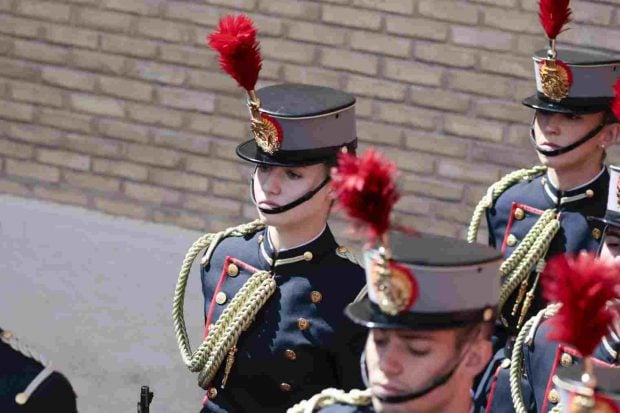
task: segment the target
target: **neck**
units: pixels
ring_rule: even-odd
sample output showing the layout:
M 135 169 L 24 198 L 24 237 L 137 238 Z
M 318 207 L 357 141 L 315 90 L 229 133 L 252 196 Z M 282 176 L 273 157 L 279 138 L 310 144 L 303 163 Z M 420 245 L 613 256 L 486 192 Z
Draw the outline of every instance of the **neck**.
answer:
M 559 190 L 563 191 L 570 190 L 593 180 L 600 172 L 602 168 L 602 164 L 598 163 L 593 163 L 580 169 L 568 168 L 560 170 L 552 168 L 548 168 L 548 175 L 553 185 Z
M 472 408 L 472 398 L 470 389 L 465 386 L 460 385 L 455 387 L 459 387 L 454 389 L 453 397 L 449 400 L 447 402 L 443 409 L 440 409 L 441 413 L 469 413 Z
M 305 244 L 315 239 L 322 233 L 325 228 L 325 222 L 313 225 L 300 225 L 287 227 L 277 226 L 268 226 L 269 235 L 269 239 L 273 247 L 277 251 L 291 249 Z

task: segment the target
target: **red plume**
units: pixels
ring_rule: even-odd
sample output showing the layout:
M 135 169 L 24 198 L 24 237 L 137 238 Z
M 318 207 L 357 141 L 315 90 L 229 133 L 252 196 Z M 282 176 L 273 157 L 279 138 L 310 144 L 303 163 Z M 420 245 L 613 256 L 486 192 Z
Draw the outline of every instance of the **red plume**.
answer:
M 366 151 L 359 157 L 346 153 L 340 153 L 338 157 L 338 166 L 332 173 L 332 185 L 337 195 L 339 204 L 355 222 L 358 227 L 366 227 L 371 241 L 378 240 L 390 227 L 390 214 L 393 206 L 400 197 L 394 179 L 396 168 L 394 163 L 384 158 L 372 148 Z
M 620 78 L 619 76 L 613 88 L 615 93 L 615 97 L 613 102 L 612 105 L 612 110 L 616 118 L 616 119 L 620 121 Z
M 540 22 L 546 34 L 549 39 L 555 39 L 561 31 L 563 26 L 570 21 L 570 18 L 572 11 L 569 7 L 569 0 L 540 0 L 539 5 L 539 14 Z
M 618 286 L 620 282 L 620 273 L 617 266 L 610 261 L 598 259 L 592 254 L 583 253 L 575 256 L 560 255 L 550 259 L 542 275 L 543 291 L 544 298 L 551 302 L 558 302 L 562 304 L 558 312 L 550 321 L 554 329 L 547 336 L 551 340 L 561 342 L 574 346 L 584 357 L 591 355 L 594 350 L 608 330 L 608 326 L 613 318 L 613 312 L 606 304 L 610 299 L 619 298 Z
M 262 59 L 259 50 L 259 44 L 256 39 L 257 29 L 254 27 L 253 22 L 250 18 L 244 15 L 235 16 L 231 15 L 220 18 L 216 32 L 211 33 L 208 37 L 208 42 L 211 48 L 219 52 L 219 60 L 221 68 L 238 82 L 240 86 L 249 91 L 254 89 L 258 78 L 258 74 L 262 65 Z

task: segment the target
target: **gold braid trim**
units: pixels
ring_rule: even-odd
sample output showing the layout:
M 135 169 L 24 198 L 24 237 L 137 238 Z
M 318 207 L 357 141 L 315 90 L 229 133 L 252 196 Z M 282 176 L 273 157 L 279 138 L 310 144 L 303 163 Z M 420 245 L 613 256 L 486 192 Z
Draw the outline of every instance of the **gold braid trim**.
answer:
M 287 413 L 311 413 L 319 409 L 338 403 L 343 403 L 356 406 L 367 406 L 371 404 L 371 394 L 369 389 L 364 390 L 354 389 L 347 393 L 345 391 L 333 388 L 328 388 L 315 395 L 309 399 L 300 402 L 287 410 Z
M 213 327 L 208 336 L 193 354 L 192 353 L 184 319 L 183 308 L 186 288 L 189 275 L 194 260 L 203 249 L 207 248 L 203 261 L 203 266 L 208 263 L 216 247 L 223 239 L 233 236 L 243 236 L 254 233 L 264 228 L 264 224 L 257 220 L 250 223 L 230 228 L 220 232 L 207 234 L 196 240 L 187 253 L 183 262 L 175 290 L 172 313 L 176 337 L 183 362 L 192 372 L 199 372 L 199 383 L 203 388 L 212 380 L 228 353 L 236 343 L 240 333 L 250 325 L 256 314 L 276 289 L 276 283 L 268 272 L 262 271 L 253 274 L 236 294 Z
M 510 386 L 512 402 L 516 413 L 529 413 L 524 401 L 520 380 L 524 373 L 524 358 L 523 351 L 524 345 L 527 340 L 532 327 L 536 328 L 541 321 L 554 315 L 560 307 L 556 304 L 552 304 L 539 312 L 536 316 L 529 319 L 524 325 L 517 336 L 513 349 L 511 357 L 510 372 Z
M 505 280 L 502 286 L 498 306 L 498 312 L 503 323 L 507 325 L 506 321 L 502 315 L 502 310 L 508 299 L 519 286 L 530 274 L 533 268 L 546 254 L 551 241 L 554 237 L 560 227 L 560 222 L 556 217 L 556 213 L 554 209 L 550 209 L 545 211 L 523 240 L 521 245 L 525 244 L 529 247 L 523 256 L 518 255 L 514 261 L 519 263 L 514 269 L 505 276 Z M 515 251 L 505 262 L 510 262 L 517 251 Z
M 492 207 L 497 198 L 510 187 L 525 179 L 530 179 L 544 172 L 548 169 L 544 166 L 536 166 L 529 169 L 522 169 L 514 171 L 506 175 L 489 187 L 486 194 L 484 195 L 475 208 L 473 214 L 467 233 L 467 241 L 471 243 L 476 241 L 479 228 L 482 218 L 488 208 Z

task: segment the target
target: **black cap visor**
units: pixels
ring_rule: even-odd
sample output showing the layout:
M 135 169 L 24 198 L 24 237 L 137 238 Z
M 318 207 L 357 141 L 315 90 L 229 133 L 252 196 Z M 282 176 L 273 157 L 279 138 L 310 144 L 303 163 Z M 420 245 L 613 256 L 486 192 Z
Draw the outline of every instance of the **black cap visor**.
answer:
M 385 313 L 366 296 L 360 301 L 349 304 L 344 311 L 347 317 L 357 324 L 368 328 L 426 330 L 435 330 L 456 328 L 484 321 L 484 313 L 489 307 L 478 309 L 455 312 L 443 313 L 422 313 L 408 312 L 392 316 Z
M 290 151 L 278 151 L 271 155 L 259 148 L 254 139 L 252 139 L 239 145 L 236 150 L 237 155 L 243 159 L 256 164 L 263 164 L 267 165 L 288 167 L 303 166 L 326 162 L 330 163 L 334 162 L 342 147 L 338 146 L 313 149 Z M 347 148 L 351 151 L 355 150 L 356 144 L 356 140 L 347 144 Z
M 543 94 L 539 93 L 524 99 L 522 103 L 526 106 L 536 109 L 560 113 L 575 114 L 588 114 L 609 111 L 612 99 L 604 97 L 600 98 L 566 98 L 558 102 L 553 101 L 547 98 Z

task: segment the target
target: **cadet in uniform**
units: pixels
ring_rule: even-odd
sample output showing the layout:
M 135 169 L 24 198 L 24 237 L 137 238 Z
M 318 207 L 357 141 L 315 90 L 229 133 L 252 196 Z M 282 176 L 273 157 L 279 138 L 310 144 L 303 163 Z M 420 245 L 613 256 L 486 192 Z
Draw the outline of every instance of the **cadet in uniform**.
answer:
M 320 411 L 325 412 L 393 412 L 464 413 L 470 411 L 472 403 L 471 388 L 474 377 L 484 369 L 492 353 L 490 340 L 499 292 L 498 270 L 501 263 L 501 253 L 491 248 L 441 236 L 395 232 L 390 234 L 378 232 L 371 240 L 374 247 L 365 251 L 365 263 L 368 295 L 360 301 L 347 305 L 346 314 L 353 322 L 370 329 L 365 349 L 363 368 L 367 389 L 348 392 L 330 388 L 290 409 L 289 413 Z M 354 186 L 366 186 L 354 178 L 346 179 Z M 380 194 L 384 193 L 380 184 L 374 184 Z M 364 171 L 373 170 L 368 167 L 359 167 Z M 368 200 L 368 195 L 357 198 Z M 373 184 L 378 179 L 369 179 Z
M 537 93 L 525 99 L 522 104 L 535 109 L 529 137 L 543 165 L 512 172 L 491 186 L 476 208 L 468 233 L 468 241 L 475 242 L 481 219 L 486 216 L 489 232 L 489 244 L 501 250 L 506 259 L 501 269 L 502 289 L 499 302 L 501 326 L 496 329 L 495 340 L 496 355 L 481 380 L 476 393 L 477 404 L 482 410 L 487 404 L 486 396 L 489 392 L 493 376 L 505 358 L 509 358 L 512 338 L 529 318 L 545 307 L 539 287 L 539 274 L 544 268 L 547 258 L 559 253 L 598 250 L 603 230 L 603 223 L 587 220 L 587 216 L 604 216 L 607 197 L 609 174 L 603 163 L 606 148 L 615 143 L 620 133 L 620 126 L 611 110 L 614 93 L 613 87 L 620 74 L 620 56 L 586 50 L 555 49 L 555 33 L 547 32 L 551 47 L 535 53 L 534 60 Z M 542 6 L 550 1 L 541 1 L 541 17 L 548 11 Z M 555 17 L 565 15 L 567 11 L 555 13 Z M 503 399 L 500 404 L 511 402 Z M 556 26 L 558 33 L 562 24 Z
M 559 400 L 559 391 L 554 384 L 553 377 L 559 369 L 581 363 L 581 355 L 570 345 L 549 340 L 548 335 L 552 329 L 547 319 L 555 313 L 556 307 L 552 305 L 541 312 L 529 322 L 519 334 L 522 344 L 513 351 L 512 362 L 506 359 L 496 376 L 487 408 L 491 412 L 514 412 L 524 408 L 528 411 L 548 412 L 557 407 Z M 600 255 L 601 259 L 617 261 L 620 257 L 620 207 L 618 195 L 620 188 L 620 168 L 610 165 L 610 178 L 607 211 L 604 218 L 590 218 L 604 225 Z M 615 329 L 610 325 L 609 332 L 603 339 L 592 355 L 593 358 L 607 365 L 620 365 L 620 328 Z M 522 383 L 519 387 L 510 388 L 510 376 L 520 377 Z M 615 322 L 620 324 L 620 317 Z
M 49 364 L 19 340 L 9 331 L 0 329 L 0 413 L 36 413 L 43 412 L 66 413 L 76 413 L 76 396 L 68 380 L 60 373 L 53 370 Z
M 364 272 L 346 248 L 336 242 L 327 222 L 333 199 L 330 194 L 329 171 L 341 151 L 354 152 L 357 142 L 353 96 L 331 88 L 298 84 L 277 84 L 248 92 L 254 138 L 237 146 L 237 155 L 256 165 L 250 187 L 250 195 L 256 206 L 260 220 L 215 234 L 207 234 L 197 241 L 187 255 L 175 297 L 175 326 L 182 356 L 189 369 L 199 373 L 199 384 L 207 390 L 203 412 L 279 412 L 318 391 L 326 384 L 350 389 L 361 385 L 359 362 L 365 332 L 344 317 L 343 310 L 348 303 L 354 301 L 364 286 Z M 182 316 L 183 295 L 191 261 L 206 247 L 200 270 L 205 301 L 205 340 L 195 353 L 191 354 Z M 247 28 L 252 23 L 247 17 L 225 17 L 220 23 L 220 33 L 227 27 Z

